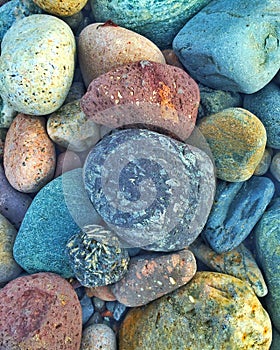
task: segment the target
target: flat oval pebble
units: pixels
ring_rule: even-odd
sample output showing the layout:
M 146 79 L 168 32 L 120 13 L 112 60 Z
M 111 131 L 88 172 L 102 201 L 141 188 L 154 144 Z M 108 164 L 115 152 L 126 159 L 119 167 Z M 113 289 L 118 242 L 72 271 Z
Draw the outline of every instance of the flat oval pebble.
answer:
M 88 86 L 92 80 L 105 73 L 109 72 L 117 67 L 125 64 L 142 60 L 147 60 L 165 64 L 164 56 L 156 45 L 146 38 L 134 32 L 122 27 L 116 25 L 113 23 L 107 22 L 105 23 L 97 23 L 91 24 L 84 28 L 79 37 L 78 44 L 79 62 L 85 85 Z
M 40 273 L 32 275 L 20 277 L 12 281 L 0 290 L 0 349 L 30 349 L 34 350 L 47 349 L 56 349 L 79 350 L 80 346 L 82 330 L 82 316 L 81 307 L 77 296 L 74 290 L 66 280 L 52 273 Z
M 39 190 L 53 178 L 55 169 L 56 155 L 54 146 L 47 134 L 45 126 L 46 122 L 43 117 L 34 117 L 22 114 L 18 114 L 11 124 L 6 137 L 4 149 L 4 164 L 5 174 L 10 184 L 17 190 L 26 193 L 36 192 Z
M 214 157 L 216 168 L 218 178 L 226 181 L 233 182 L 245 181 L 252 176 L 258 164 L 261 160 L 265 149 L 267 139 L 266 135 L 266 131 L 260 120 L 254 115 L 245 109 L 244 108 L 229 108 L 201 119 L 198 124 L 199 130 L 201 131 L 209 145 Z
M 91 325 L 84 329 L 82 334 L 82 338 L 80 350 L 117 350 L 117 345 L 116 336 L 113 330 L 108 326 L 104 324 L 97 324 L 95 325 Z
M 174 135 L 183 140 L 191 134 L 195 124 L 199 102 L 199 88 L 195 81 L 183 70 L 169 65 L 147 61 L 139 61 L 141 62 L 130 63 L 115 69 L 93 80 L 89 86 L 87 92 L 81 100 L 81 105 L 84 112 L 88 117 L 97 123 L 115 128 L 126 125 L 140 124 L 150 127 L 162 129 Z
M 190 282 L 174 292 L 155 301 L 144 307 L 132 309 L 127 315 L 121 327 L 119 335 L 119 350 L 140 350 L 148 349 L 159 350 L 182 349 L 194 350 L 201 349 L 205 350 L 222 349 L 244 349 L 268 350 L 270 346 L 272 337 L 272 329 L 270 320 L 268 315 L 255 295 L 252 289 L 247 283 L 229 275 L 211 272 L 198 272 Z
M 0 86 L 1 96 L 5 104 L 22 113 L 34 115 L 46 115 L 58 109 L 63 103 L 68 93 L 72 82 L 74 71 L 75 39 L 70 27 L 63 21 L 53 16 L 40 14 L 36 14 L 17 21 L 7 32 L 2 42 L 0 61 Z
M 46 12 L 52 14 L 59 16 L 71 16 L 77 13 L 86 5 L 87 1 L 88 0 L 65 0 L 61 1 L 45 0 L 33 0 L 35 4 L 36 4 Z
M 213 163 L 207 155 L 196 147 L 190 146 L 163 135 L 145 129 L 128 129 L 115 132 L 103 138 L 90 152 L 84 164 L 83 173 L 86 191 L 97 212 L 125 246 L 144 247 L 149 250 L 171 251 L 181 249 L 192 243 L 202 230 L 212 206 L 215 188 L 215 180 Z
M 187 283 L 192 279 L 196 272 L 196 261 L 191 251 L 185 249 L 176 253 L 166 254 L 162 254 L 142 255 L 132 258 L 129 264 L 127 274 L 118 282 L 112 286 L 112 291 L 118 301 L 127 306 L 134 307 L 144 305 L 166 294 L 171 292 Z
M 212 1 L 187 22 L 176 36 L 173 42 L 173 49 L 191 76 L 198 81 L 212 88 L 251 94 L 263 88 L 276 74 L 279 69 L 280 53 L 279 47 L 280 33 L 280 26 L 279 21 L 280 9 L 278 0 L 257 0 L 253 1 L 235 0 L 223 0 L 221 1 Z

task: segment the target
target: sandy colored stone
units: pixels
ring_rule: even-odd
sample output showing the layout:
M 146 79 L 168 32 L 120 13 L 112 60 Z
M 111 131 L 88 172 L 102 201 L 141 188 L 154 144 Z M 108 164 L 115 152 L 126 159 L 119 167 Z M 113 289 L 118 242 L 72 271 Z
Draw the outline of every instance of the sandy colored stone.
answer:
M 35 4 L 36 4 L 41 8 L 48 13 L 53 14 L 59 16 L 69 16 L 73 15 L 77 13 L 86 5 L 87 1 L 88 0 L 65 0 L 61 1 L 55 0 L 33 0 Z
M 89 326 L 83 331 L 81 345 L 80 350 L 116 350 L 117 348 L 116 336 L 113 330 L 108 326 L 104 324 L 94 324 L 96 325 L 91 325 Z

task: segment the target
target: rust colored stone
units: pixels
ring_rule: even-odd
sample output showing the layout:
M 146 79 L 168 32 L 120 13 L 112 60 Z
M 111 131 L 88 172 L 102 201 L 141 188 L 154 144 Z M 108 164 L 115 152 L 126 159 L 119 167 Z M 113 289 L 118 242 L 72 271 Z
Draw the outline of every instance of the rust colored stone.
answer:
M 116 298 L 112 292 L 111 290 L 111 286 L 109 285 L 105 285 L 107 286 L 103 286 L 92 288 L 85 287 L 86 293 L 89 297 L 96 297 L 102 300 L 107 301 L 115 301 L 116 299 Z

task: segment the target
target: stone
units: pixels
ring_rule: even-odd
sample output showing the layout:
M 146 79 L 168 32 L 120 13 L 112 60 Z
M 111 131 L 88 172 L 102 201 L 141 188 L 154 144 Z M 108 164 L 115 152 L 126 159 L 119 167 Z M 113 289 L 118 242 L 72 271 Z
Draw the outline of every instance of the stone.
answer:
M 80 107 L 80 100 L 77 100 L 64 105 L 49 116 L 47 123 L 47 131 L 50 138 L 58 145 L 66 148 L 71 151 L 81 152 L 90 148 L 98 142 L 100 138 L 100 130 L 99 125 L 88 119 Z
M 77 32 L 80 26 L 83 24 L 84 20 L 84 15 L 82 10 L 79 11 L 74 14 L 69 16 L 63 17 L 60 16 L 60 18 L 68 24 L 72 30 L 74 34 L 74 35 L 78 37 L 79 35 Z
M 117 350 L 117 345 L 116 336 L 113 330 L 109 326 L 102 324 L 93 324 L 84 329 L 82 336 L 82 338 L 80 350 L 100 350 L 98 349 L 107 350 Z
M 112 286 L 112 291 L 118 301 L 127 306 L 131 307 L 142 306 L 158 298 L 175 290 L 189 282 L 192 279 L 196 272 L 196 263 L 195 258 L 189 250 L 185 249 L 181 251 L 168 254 L 161 254 L 143 255 L 132 258 L 129 265 L 127 274 L 118 282 Z
M 245 109 L 244 108 L 229 108 L 222 111 L 200 119 L 198 123 L 198 128 L 204 136 L 209 145 L 214 157 L 216 168 L 216 174 L 219 179 L 231 182 L 238 182 L 247 180 L 252 176 L 257 166 L 261 160 L 266 146 L 266 131 L 261 121 L 254 115 Z
M 112 70 L 93 80 L 89 86 L 87 92 L 81 100 L 81 106 L 87 117 L 99 124 L 105 125 L 112 128 L 134 125 L 147 127 L 164 132 L 183 140 L 191 134 L 195 124 L 199 102 L 199 88 L 195 81 L 184 71 L 176 67 L 151 61 L 138 61 L 140 62 L 129 63 L 118 68 Z
M 75 55 L 75 41 L 74 36 L 69 26 L 61 20 L 53 16 L 42 14 L 36 14 L 17 21 L 7 32 L 2 41 L 0 61 L 0 89 L 3 102 L 8 108 L 12 108 L 21 113 L 40 116 L 51 113 L 58 109 L 63 103 L 67 95 L 71 85 L 74 73 Z
M 166 49 L 161 51 L 165 59 L 167 64 L 183 69 L 184 69 L 183 65 L 181 63 L 175 53 L 172 49 Z
M 72 151 L 67 151 L 60 153 L 57 159 L 55 174 L 54 176 L 55 178 L 59 176 L 68 171 L 82 167 L 82 163 L 80 157 L 79 159 L 79 155 Z
M 263 214 L 266 208 L 272 199 L 274 192 L 274 186 L 271 180 L 266 177 L 258 177 L 254 176 L 245 182 L 235 183 L 230 183 L 223 181 L 218 181 L 214 203 L 207 221 L 202 233 L 203 237 L 213 250 L 218 253 L 228 252 L 235 248 L 246 239 L 252 231 L 254 227 Z
M 251 288 L 246 282 L 231 276 L 219 273 L 209 272 L 198 272 L 189 283 L 173 292 L 143 307 L 133 308 L 127 315 L 121 326 L 119 334 L 119 349 L 124 350 L 128 349 L 133 350 L 151 349 L 156 350 L 185 349 L 194 350 L 201 349 L 205 350 L 220 349 L 244 349 L 268 350 L 270 346 L 272 337 L 271 323 L 268 315 Z
M 265 175 L 268 170 L 270 166 L 273 152 L 272 149 L 267 147 L 265 150 L 261 160 L 260 161 L 256 168 L 254 172 L 254 175 L 260 176 Z
M 104 301 L 115 301 L 116 299 L 116 298 L 112 292 L 111 289 L 111 285 L 107 285 L 105 286 L 91 287 L 85 288 L 86 290 L 87 295 L 90 297 L 97 297 Z
M 254 230 L 255 240 L 256 245 L 257 257 L 261 267 L 262 267 L 267 284 L 269 292 L 265 299 L 265 304 L 272 321 L 275 328 L 280 332 L 280 243 L 280 197 L 277 197 L 271 204 L 261 218 Z
M 212 270 L 215 271 L 234 276 L 246 282 L 251 286 L 258 297 L 263 297 L 267 294 L 268 290 L 261 271 L 258 266 L 251 252 L 242 244 L 228 252 L 224 253 L 218 254 L 205 244 L 199 236 L 191 245 L 189 248 L 195 256 L 198 259 Z
M 7 133 L 4 148 L 4 166 L 5 174 L 12 187 L 21 192 L 28 193 L 37 192 L 49 182 L 53 177 L 55 169 L 56 159 L 55 147 L 47 134 L 45 125 L 47 121 L 42 117 L 34 117 L 22 114 L 18 114 L 13 121 Z
M 158 47 L 152 42 L 143 36 L 136 33 L 125 28 L 118 26 L 112 22 L 109 21 L 105 23 L 97 23 L 91 24 L 84 28 L 79 36 L 78 43 L 79 62 L 83 77 L 84 82 L 87 87 L 92 81 L 101 75 L 110 71 L 122 65 L 143 60 L 153 61 L 164 64 L 165 60 L 164 57 Z
M 94 308 L 91 299 L 85 294 L 81 300 L 80 301 L 81 306 L 82 310 L 82 323 L 83 325 L 87 323 L 87 322 L 93 314 L 94 312 Z
M 86 4 L 87 0 L 65 0 L 61 1 L 45 0 L 33 0 L 35 4 L 36 4 L 46 12 L 57 16 L 65 16 L 65 17 L 74 15 L 75 14 L 81 10 Z
M 274 328 L 273 327 L 273 332 L 272 343 L 270 349 L 271 350 L 279 350 L 280 346 L 280 333 Z
M 253 1 L 235 0 L 216 0 L 211 2 L 186 23 L 176 36 L 173 42 L 173 48 L 176 54 L 189 73 L 194 79 L 211 88 L 251 94 L 261 89 L 271 81 L 279 69 L 280 49 L 279 51 L 280 27 L 278 19 L 280 12 L 278 0 L 259 0 Z
M 6 129 L 4 128 L 9 128 L 14 118 L 17 114 L 17 113 L 12 107 L 8 107 L 7 104 L 4 104 L 3 100 L 0 95 L 0 126 L 1 130 Z
M 91 0 L 90 2 L 95 20 L 98 22 L 104 22 L 110 19 L 119 25 L 132 30 L 148 38 L 161 48 L 170 48 L 173 39 L 178 32 L 190 18 L 202 8 L 210 2 L 210 0 L 196 0 L 186 1 L 180 0 L 178 1 L 170 0 L 163 2 L 160 0 L 151 1 L 145 0 L 140 2 L 135 0 L 122 0 L 112 5 L 110 0 Z
M 14 227 L 4 216 L 0 214 L 0 284 L 5 283 L 15 278 L 20 274 L 22 270 L 20 266 L 15 262 L 13 255 L 13 246 L 17 233 L 17 231 Z
M 267 146 L 278 149 L 280 149 L 280 86 L 274 83 L 275 82 L 271 82 L 257 92 L 253 94 L 248 95 L 244 95 L 243 107 L 245 108 L 254 114 L 260 119 L 264 126 L 266 130 L 267 134 Z
M 279 151 L 275 153 L 273 157 L 269 168 L 271 173 L 279 183 L 280 181 L 280 151 Z
M 147 250 L 172 251 L 182 249 L 192 243 L 200 233 L 207 220 L 213 201 L 215 189 L 215 178 L 213 164 L 209 157 L 202 151 L 196 147 L 190 146 L 163 135 L 144 129 L 128 129 L 119 131 L 106 136 L 90 151 L 83 168 L 83 175 L 85 187 L 91 202 L 96 210 L 124 247 L 141 247 Z M 105 185 L 110 182 L 110 186 Z
M 4 150 L 4 146 L 7 130 L 4 128 L 0 128 L 0 160 L 2 163 Z
M 73 81 L 67 96 L 64 102 L 64 105 L 69 104 L 67 103 L 73 102 L 77 100 L 80 100 L 85 93 L 86 91 L 84 84 L 82 81 Z
M 64 279 L 52 273 L 40 273 L 31 275 L 20 277 L 12 281 L 0 290 L 0 348 L 5 349 L 60 349 L 79 350 L 80 346 L 82 331 L 82 314 L 80 304 L 75 292 L 69 283 Z

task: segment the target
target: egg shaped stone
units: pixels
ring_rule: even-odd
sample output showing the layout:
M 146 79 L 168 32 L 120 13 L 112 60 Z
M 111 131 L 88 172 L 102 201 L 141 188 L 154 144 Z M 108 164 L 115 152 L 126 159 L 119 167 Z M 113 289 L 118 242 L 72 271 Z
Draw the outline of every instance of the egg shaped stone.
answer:
M 69 26 L 61 20 L 55 17 L 48 15 L 39 14 L 30 16 L 16 22 L 7 32 L 4 37 L 2 42 L 0 62 L 0 94 L 5 104 L 19 112 L 32 115 L 45 115 L 51 113 L 59 108 L 63 103 L 68 93 L 73 79 L 75 59 L 75 41 L 74 36 Z
M 62 0 L 64 1 L 58 0 L 33 0 L 35 4 L 36 4 L 45 11 L 51 14 L 53 14 L 59 16 L 69 16 L 73 15 L 77 13 L 86 5 L 87 1 L 88 0 Z

